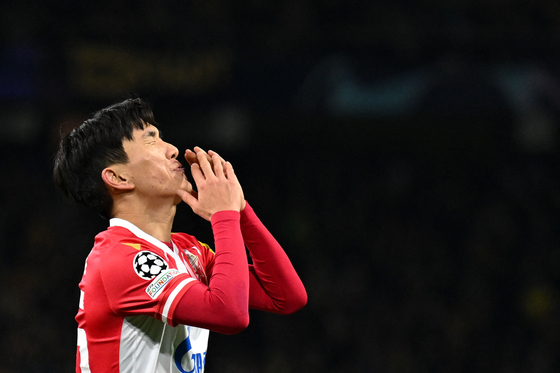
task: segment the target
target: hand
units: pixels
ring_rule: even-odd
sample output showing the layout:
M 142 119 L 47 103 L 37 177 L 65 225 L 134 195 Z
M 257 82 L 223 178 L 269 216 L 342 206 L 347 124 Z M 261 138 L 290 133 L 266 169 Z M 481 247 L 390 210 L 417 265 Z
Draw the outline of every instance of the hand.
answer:
M 209 150 L 208 155 L 211 157 L 217 156 L 221 163 L 225 171 L 227 171 L 226 167 L 225 169 L 225 164 L 230 162 L 227 162 L 220 156 L 215 152 L 211 150 Z M 241 187 L 239 184 L 239 186 L 241 189 L 242 195 L 241 193 L 240 206 L 240 210 L 238 211 L 242 211 L 244 210 L 246 206 L 246 201 Z M 227 175 L 226 173 L 226 177 L 228 177 Z
M 217 155 L 222 164 L 224 168 L 226 161 L 214 151 L 210 150 L 207 153 L 199 147 L 197 145 L 192 152 L 189 148 L 185 152 L 185 158 L 191 166 L 196 163 L 200 165 L 197 155 L 197 152 L 203 152 L 206 158 L 211 165 L 213 165 L 213 158 L 212 160 L 213 155 Z M 242 194 L 240 202 L 240 211 L 244 210 L 246 206 L 246 202 L 244 197 Z M 191 194 L 197 197 L 196 193 L 194 190 Z
M 196 159 L 187 151 L 185 155 L 190 157 L 188 161 L 191 165 L 191 173 L 198 190 L 198 198 L 185 191 L 179 190 L 177 192 L 184 202 L 188 204 L 196 214 L 209 221 L 214 213 L 218 211 L 229 210 L 240 211 L 243 205 L 239 201 L 244 200 L 243 193 L 232 166 L 229 162 L 225 162 L 217 153 L 211 151 L 209 155 L 201 149 L 197 147 L 194 152 Z M 211 162 L 208 159 L 210 156 Z
M 211 165 L 212 165 L 212 157 L 199 147 L 197 145 L 195 148 L 194 146 L 194 151 L 187 149 L 184 156 L 187 161 L 191 166 L 195 163 L 199 163 L 196 152 L 201 151 L 205 154 L 206 158 Z

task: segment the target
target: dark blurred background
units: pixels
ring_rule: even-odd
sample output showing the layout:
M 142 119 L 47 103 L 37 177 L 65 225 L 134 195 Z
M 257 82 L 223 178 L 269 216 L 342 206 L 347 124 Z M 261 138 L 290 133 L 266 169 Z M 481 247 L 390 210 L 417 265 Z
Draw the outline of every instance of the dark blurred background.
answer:
M 560 111 L 560 2 L 552 0 L 429 0 L 425 1 L 287 0 L 282 2 L 210 0 L 200 1 L 19 1 L 3 1 L 0 13 L 1 46 L 0 55 L 0 284 L 0 373 L 72 372 L 75 364 L 78 285 L 94 235 L 108 225 L 100 217 L 64 200 L 51 183 L 52 161 L 60 135 L 88 117 L 93 111 L 134 95 L 150 100 L 164 137 L 182 150 L 195 145 L 216 150 L 234 163 L 247 197 L 261 218 L 282 243 L 307 287 L 310 302 L 302 311 L 286 318 L 252 311 L 250 328 L 236 336 L 211 335 L 207 365 L 207 372 L 560 372 L 560 321 L 558 314 L 560 269 L 559 232 L 560 185 L 558 143 Z M 184 205 L 177 214 L 176 227 L 212 244 L 211 228 Z

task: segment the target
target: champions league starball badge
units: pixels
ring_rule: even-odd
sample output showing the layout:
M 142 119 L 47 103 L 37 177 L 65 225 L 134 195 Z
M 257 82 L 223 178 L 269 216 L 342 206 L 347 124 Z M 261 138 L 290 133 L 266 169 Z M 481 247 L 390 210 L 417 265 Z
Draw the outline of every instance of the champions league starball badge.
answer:
M 143 279 L 148 280 L 152 279 L 168 268 L 167 263 L 158 255 L 148 251 L 140 251 L 135 257 L 133 262 L 133 266 L 136 273 Z

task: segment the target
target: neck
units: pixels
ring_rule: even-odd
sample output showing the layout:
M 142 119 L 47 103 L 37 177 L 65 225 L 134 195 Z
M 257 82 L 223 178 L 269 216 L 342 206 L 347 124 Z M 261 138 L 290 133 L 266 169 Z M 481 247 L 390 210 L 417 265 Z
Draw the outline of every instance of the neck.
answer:
M 149 208 L 145 206 L 137 206 L 124 208 L 124 206 L 115 207 L 113 217 L 122 219 L 130 222 L 146 233 L 163 242 L 171 242 L 171 232 L 176 209 L 176 204 L 166 208 L 165 206 L 160 205 L 153 208 Z

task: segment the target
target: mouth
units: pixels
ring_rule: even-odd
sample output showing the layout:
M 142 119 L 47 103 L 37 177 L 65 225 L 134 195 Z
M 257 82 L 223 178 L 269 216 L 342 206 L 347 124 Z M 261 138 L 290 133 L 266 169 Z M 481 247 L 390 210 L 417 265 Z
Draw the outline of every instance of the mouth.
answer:
M 176 169 L 175 167 L 174 171 L 183 172 L 184 172 L 184 168 L 183 168 L 181 163 L 180 162 L 176 162 Z

